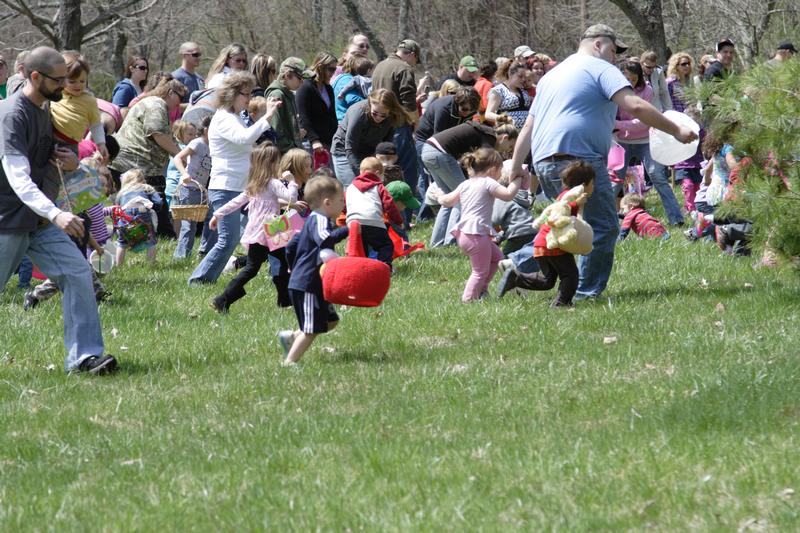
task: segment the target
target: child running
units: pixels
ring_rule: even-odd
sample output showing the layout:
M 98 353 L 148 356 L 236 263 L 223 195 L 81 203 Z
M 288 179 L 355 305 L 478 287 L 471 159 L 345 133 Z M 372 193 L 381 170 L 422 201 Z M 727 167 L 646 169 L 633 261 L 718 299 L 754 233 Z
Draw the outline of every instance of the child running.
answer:
M 331 249 L 339 242 L 348 237 L 347 227 L 334 228 L 331 221 L 341 213 L 345 205 L 343 188 L 340 182 L 334 178 L 323 176 L 311 178 L 306 186 L 305 197 L 312 211 L 301 232 L 292 239 L 286 249 L 286 256 L 291 268 L 291 275 L 289 281 L 289 291 L 300 328 L 295 331 L 287 330 L 278 332 L 278 337 L 286 357 L 284 365 L 295 365 L 311 345 L 318 334 L 328 332 L 338 324 L 339 317 L 331 304 L 324 300 L 319 268 L 322 263 L 320 252 L 324 249 Z
M 491 148 L 481 148 L 465 155 L 461 159 L 462 166 L 466 168 L 470 177 L 449 194 L 438 196 L 437 202 L 445 207 L 452 207 L 461 202 L 461 220 L 452 231 L 460 248 L 471 260 L 472 272 L 466 284 L 462 297 L 462 302 L 466 303 L 483 297 L 503 255 L 500 249 L 493 241 L 495 233 L 491 223 L 492 212 L 495 198 L 507 201 L 512 200 L 520 189 L 521 178 L 516 178 L 506 187 L 498 183 L 503 167 L 503 159 L 497 151 Z
M 670 235 L 664 226 L 656 219 L 646 211 L 646 206 L 644 197 L 635 193 L 631 193 L 624 196 L 620 203 L 621 213 L 624 217 L 621 226 L 617 242 L 621 242 L 627 237 L 631 230 L 641 238 L 659 238 L 666 240 L 670 238 Z
M 550 290 L 555 286 L 556 280 L 560 280 L 557 296 L 550 307 L 573 306 L 572 300 L 579 284 L 579 272 L 573 255 L 558 248 L 548 249 L 546 239 L 551 227 L 545 223 L 541 227 L 534 240 L 534 251 L 533 255 L 540 267 L 540 271 L 533 274 L 527 274 L 516 272 L 512 272 L 514 279 L 513 285 L 522 288 L 532 290 Z M 572 217 L 577 215 L 580 208 L 584 206 L 594 189 L 595 174 L 591 165 L 583 161 L 575 161 L 566 167 L 561 174 L 561 178 L 564 188 L 558 197 L 558 201 L 567 191 L 582 184 L 585 192 L 575 201 L 569 203 Z
M 289 273 L 284 247 L 271 250 L 267 247 L 268 239 L 264 229 L 264 221 L 280 213 L 279 201 L 283 200 L 291 206 L 297 197 L 297 184 L 291 180 L 287 186 L 278 179 L 281 156 L 279 149 L 272 144 L 261 144 L 252 153 L 248 181 L 244 191 L 215 212 L 209 223 L 210 229 L 215 230 L 219 219 L 248 206 L 248 222 L 240 242 L 248 248 L 246 264 L 236 277 L 230 282 L 222 293 L 211 301 L 211 306 L 219 312 L 226 313 L 231 305 L 246 294 L 243 286 L 257 275 L 264 262 L 272 255 L 280 262 L 280 273 L 272 278 L 277 292 L 277 302 L 280 307 L 288 307 L 292 304 L 288 294 Z
M 162 207 L 162 198 L 155 188 L 147 184 L 145 174 L 140 169 L 132 169 L 121 175 L 121 186 L 116 198 L 117 209 L 113 210 L 112 217 L 118 236 L 115 265 L 120 266 L 124 263 L 127 248 L 137 252 L 146 249 L 148 260 L 154 264 L 156 257 L 156 231 L 157 221 L 156 212 Z

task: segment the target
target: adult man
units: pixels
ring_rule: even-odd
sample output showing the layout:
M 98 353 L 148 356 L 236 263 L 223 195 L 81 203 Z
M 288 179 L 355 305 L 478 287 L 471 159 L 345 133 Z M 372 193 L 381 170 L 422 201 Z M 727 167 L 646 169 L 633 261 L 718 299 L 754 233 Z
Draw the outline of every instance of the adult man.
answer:
M 24 60 L 30 52 L 29 50 L 24 50 L 19 52 L 15 60 L 14 67 L 14 74 L 8 78 L 6 86 L 7 98 L 18 91 L 25 83 Z
M 358 55 L 367 57 L 370 49 L 370 43 L 369 39 L 366 35 L 360 34 L 356 34 L 351 38 L 350 45 L 352 48 L 350 53 L 354 55 Z
M 427 94 L 417 95 L 417 88 L 413 66 L 418 65 L 420 54 L 420 48 L 416 41 L 409 39 L 404 39 L 398 44 L 395 54 L 378 63 L 373 71 L 372 82 L 373 91 L 384 88 L 393 92 L 410 117 L 411 122 L 396 128 L 394 139 L 397 148 L 398 158 L 398 163 L 403 170 L 404 179 L 414 191 L 416 187 L 418 176 L 417 172 L 418 164 L 414 142 L 412 136 L 412 127 L 418 123 L 419 119 L 417 104 L 426 98 Z
M 65 370 L 99 374 L 116 370 L 117 363 L 113 356 L 103 355 L 104 347 L 98 312 L 94 296 L 90 266 L 68 236 L 80 237 L 85 233 L 82 219 L 55 206 L 52 200 L 56 197 L 60 184 L 56 162 L 65 170 L 77 169 L 77 158 L 69 149 L 54 147 L 53 131 L 47 102 L 60 100 L 66 79 L 67 69 L 63 57 L 53 48 L 41 47 L 33 50 L 25 59 L 26 84 L 20 92 L 0 104 L 0 157 L 3 165 L 0 177 L 0 289 L 7 282 L 23 255 L 28 255 L 45 275 L 56 282 L 63 295 L 64 342 L 66 347 Z
M 614 195 L 606 166 L 612 131 L 618 106 L 646 124 L 669 133 L 683 142 L 689 142 L 697 137 L 689 128 L 679 126 L 667 119 L 650 104 L 635 95 L 627 80 L 615 65 L 617 55 L 628 48 L 608 25 L 598 24 L 588 28 L 583 35 L 578 51 L 552 69 L 552 75 L 544 76 L 537 87 L 537 96 L 515 146 L 512 164 L 514 175 L 525 176 L 521 165 L 531 150 L 536 173 L 546 195 L 554 200 L 562 189 L 560 172 L 574 160 L 585 160 L 591 164 L 596 174 L 594 192 L 584 208 L 584 218 L 594 229 L 594 251 L 579 260 L 580 280 L 577 299 L 598 296 L 606 287 L 613 263 L 615 243 L 619 228 Z M 524 277 L 521 273 L 519 286 L 524 286 Z M 508 284 L 505 288 L 510 289 L 515 284 Z
M 730 39 L 726 38 L 716 43 L 716 53 L 717 61 L 708 66 L 704 75 L 704 81 L 708 81 L 716 79 L 723 80 L 732 74 L 732 66 L 736 53 L 734 44 Z
M 797 51 L 792 43 L 788 41 L 784 41 L 779 44 L 776 50 L 775 56 L 767 62 L 767 64 L 774 67 L 778 66 L 792 57 Z
M 472 87 L 474 86 L 479 76 L 479 68 L 477 60 L 472 56 L 468 55 L 461 58 L 458 70 L 442 78 L 440 86 L 447 80 L 453 79 L 457 81 L 460 85 Z
M 640 57 L 640 62 L 646 81 L 649 82 L 653 91 L 653 98 L 651 102 L 656 109 L 661 112 L 672 109 L 672 102 L 669 94 L 663 69 L 657 65 L 657 54 L 653 51 L 646 51 Z
M 172 72 L 173 77 L 185 85 L 188 89 L 185 95 L 182 99 L 182 103 L 188 103 L 191 93 L 205 88 L 205 80 L 196 71 L 200 64 L 202 53 L 200 46 L 196 43 L 192 42 L 186 42 L 180 45 L 179 52 L 181 59 L 181 67 Z
M 528 45 L 522 45 L 515 48 L 514 53 L 514 59 L 517 61 L 526 63 L 536 54 Z

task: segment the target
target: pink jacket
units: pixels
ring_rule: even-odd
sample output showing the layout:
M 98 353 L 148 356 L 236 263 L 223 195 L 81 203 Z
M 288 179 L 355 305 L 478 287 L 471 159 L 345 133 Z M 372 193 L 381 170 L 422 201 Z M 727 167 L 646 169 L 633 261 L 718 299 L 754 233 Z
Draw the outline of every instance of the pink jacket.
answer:
M 267 238 L 263 225 L 265 220 L 280 213 L 279 198 L 288 202 L 295 202 L 297 198 L 298 188 L 295 182 L 291 181 L 287 187 L 278 179 L 274 178 L 269 181 L 267 188 L 254 197 L 249 197 L 245 191 L 241 193 L 215 212 L 214 216 L 219 219 L 241 209 L 244 205 L 248 204 L 248 221 L 240 242 L 244 245 L 257 243 L 267 247 Z
M 616 136 L 619 142 L 628 142 L 639 141 L 649 138 L 649 127 L 628 113 L 620 109 L 617 114 L 617 119 L 615 123 L 615 129 L 617 129 Z M 646 101 L 651 102 L 653 98 L 653 90 L 648 82 L 640 89 L 634 89 L 635 94 Z

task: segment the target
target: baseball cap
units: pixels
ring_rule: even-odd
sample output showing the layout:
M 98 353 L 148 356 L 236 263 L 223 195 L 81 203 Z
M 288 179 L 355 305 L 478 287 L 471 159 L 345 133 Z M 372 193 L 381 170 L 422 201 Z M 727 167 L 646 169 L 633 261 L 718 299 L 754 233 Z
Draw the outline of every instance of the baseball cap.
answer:
M 726 46 L 730 46 L 735 47 L 735 46 L 734 42 L 730 39 L 729 38 L 725 38 L 721 40 L 716 44 L 716 52 L 720 52 L 722 48 Z
M 468 55 L 461 58 L 459 65 L 459 67 L 464 67 L 470 72 L 477 72 L 479 69 L 477 60 L 472 56 Z
M 280 71 L 289 71 L 304 79 L 310 79 L 314 77 L 315 73 L 307 68 L 306 64 L 302 59 L 295 57 L 289 57 L 280 64 Z
M 785 50 L 790 51 L 793 53 L 798 53 L 792 42 L 787 41 L 783 41 L 785 42 L 781 42 L 777 47 L 777 50 Z
M 411 39 L 405 39 L 400 41 L 397 47 L 398 49 L 407 51 L 412 52 L 416 55 L 418 60 L 421 60 L 420 54 L 421 50 L 419 44 L 415 41 Z
M 403 202 L 407 208 L 414 209 L 418 209 L 420 206 L 420 202 L 415 198 L 409 185 L 403 181 L 393 181 L 386 184 L 386 188 L 394 200 Z
M 397 149 L 395 143 L 389 141 L 379 142 L 375 149 L 376 155 L 397 155 Z
M 621 41 L 614 30 L 610 26 L 603 24 L 596 24 L 589 27 L 584 33 L 581 39 L 588 39 L 600 37 L 608 37 L 616 45 L 616 53 L 620 54 L 624 52 L 629 48 L 628 45 Z
M 514 57 L 520 57 L 527 58 L 535 54 L 535 53 L 528 45 L 522 45 L 515 48 L 514 53 Z

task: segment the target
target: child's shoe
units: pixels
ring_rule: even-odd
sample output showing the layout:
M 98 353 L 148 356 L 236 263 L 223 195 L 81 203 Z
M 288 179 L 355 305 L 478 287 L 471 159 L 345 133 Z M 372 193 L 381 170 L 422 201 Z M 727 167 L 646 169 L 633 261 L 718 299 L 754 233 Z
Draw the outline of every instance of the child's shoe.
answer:
M 294 332 L 291 330 L 283 330 L 278 332 L 278 336 L 279 342 L 284 353 L 284 357 L 288 356 L 288 354 L 294 341 Z
M 236 269 L 236 260 L 237 260 L 236 256 L 231 256 L 223 269 L 222 273 L 227 273 L 234 272 Z
M 501 275 L 502 274 L 506 271 L 506 270 L 511 269 L 515 268 L 514 267 L 513 261 L 510 259 L 504 259 L 498 262 L 498 269 Z
M 212 299 L 210 303 L 211 307 L 218 312 L 223 314 L 228 313 L 229 309 L 229 305 L 225 298 L 221 295 Z
M 24 298 L 23 305 L 23 309 L 27 311 L 34 308 L 38 305 L 39 301 L 37 297 L 35 296 L 32 290 L 25 293 Z

